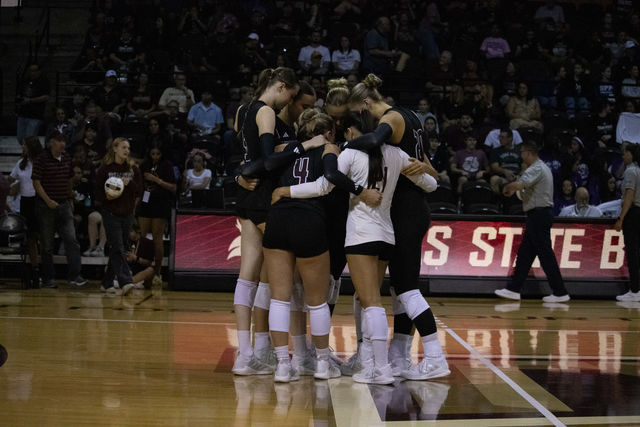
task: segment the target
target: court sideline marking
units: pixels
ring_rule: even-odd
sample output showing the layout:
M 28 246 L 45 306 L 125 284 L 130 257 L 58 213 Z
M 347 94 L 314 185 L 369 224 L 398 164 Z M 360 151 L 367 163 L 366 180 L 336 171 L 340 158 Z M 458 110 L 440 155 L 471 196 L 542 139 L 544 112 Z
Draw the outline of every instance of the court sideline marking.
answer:
M 441 321 L 437 319 L 438 326 L 440 327 L 457 341 L 461 345 L 470 352 L 472 356 L 480 361 L 491 370 L 494 374 L 500 378 L 529 403 L 555 426 L 566 426 L 555 415 L 523 389 L 490 361 L 465 341 L 456 333 Z

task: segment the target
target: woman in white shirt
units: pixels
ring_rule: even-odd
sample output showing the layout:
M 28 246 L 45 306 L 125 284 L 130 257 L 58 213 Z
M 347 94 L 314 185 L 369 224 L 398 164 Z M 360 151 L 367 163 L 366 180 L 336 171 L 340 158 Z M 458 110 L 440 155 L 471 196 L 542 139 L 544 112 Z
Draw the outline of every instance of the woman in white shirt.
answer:
M 31 177 L 32 171 L 33 161 L 42 151 L 42 147 L 37 136 L 26 137 L 22 146 L 23 152 L 23 158 L 15 165 L 8 178 L 10 183 L 18 182 L 20 198 L 20 213 L 26 220 L 28 229 L 27 242 L 27 248 L 32 270 L 31 278 L 33 287 L 38 287 L 39 281 L 38 265 L 37 228 L 38 223 L 35 210 L 35 204 L 36 194 Z
M 208 190 L 209 188 L 212 177 L 212 173 L 210 169 L 205 169 L 204 166 L 205 160 L 204 155 L 200 153 L 193 154 L 192 160 L 193 168 L 186 170 L 186 178 L 183 185 L 183 192 L 187 193 L 191 190 Z
M 338 156 L 338 169 L 354 181 L 356 185 L 378 189 L 382 194 L 382 201 L 379 206 L 372 208 L 353 195 L 350 199 L 346 230 L 345 249 L 351 277 L 363 309 L 362 318 L 363 340 L 363 369 L 352 376 L 355 382 L 386 384 L 393 384 L 393 377 L 387 354 L 388 328 L 385 310 L 381 305 L 380 288 L 395 242 L 394 233 L 390 210 L 394 191 L 402 170 L 411 163 L 407 154 L 400 148 L 386 144 L 371 150 L 368 154 L 357 150 L 347 149 Z M 314 182 L 275 189 L 273 200 L 283 197 L 305 198 L 326 194 L 334 187 L 322 176 Z M 362 135 L 362 130 L 372 129 L 373 117 L 365 110 L 360 113 L 350 113 L 345 132 L 345 139 L 350 140 Z M 427 173 L 407 177 L 425 191 L 434 191 L 437 187 L 437 181 Z
M 351 48 L 350 39 L 346 36 L 342 36 L 340 39 L 340 48 L 332 52 L 331 59 L 335 73 L 344 75 L 358 71 L 361 59 L 359 51 Z

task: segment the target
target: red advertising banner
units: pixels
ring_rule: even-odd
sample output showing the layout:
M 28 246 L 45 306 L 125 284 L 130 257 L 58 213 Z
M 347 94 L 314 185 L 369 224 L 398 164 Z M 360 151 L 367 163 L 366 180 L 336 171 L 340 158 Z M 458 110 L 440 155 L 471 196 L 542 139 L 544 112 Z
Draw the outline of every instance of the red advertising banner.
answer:
M 456 276 L 505 276 L 511 273 L 522 236 L 524 224 L 514 222 L 433 220 L 423 245 L 421 275 Z M 551 231 L 552 244 L 564 278 L 622 279 L 627 277 L 622 234 L 613 230 L 610 224 L 568 223 L 556 223 Z M 174 253 L 176 270 L 225 271 L 238 271 L 240 264 L 240 224 L 236 217 L 207 215 L 177 215 Z M 544 275 L 536 259 L 533 271 L 535 276 Z

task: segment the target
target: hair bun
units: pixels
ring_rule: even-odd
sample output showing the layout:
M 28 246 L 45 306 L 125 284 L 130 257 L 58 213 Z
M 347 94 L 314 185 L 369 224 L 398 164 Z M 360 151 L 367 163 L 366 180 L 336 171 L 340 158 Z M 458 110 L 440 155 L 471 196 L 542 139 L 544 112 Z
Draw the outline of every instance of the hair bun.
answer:
M 362 82 L 364 86 L 370 89 L 375 89 L 379 88 L 382 84 L 382 79 L 376 75 L 372 73 L 369 73 Z
M 341 78 L 331 79 L 327 81 L 327 87 L 329 91 L 334 89 L 341 88 L 348 89 L 348 84 L 347 80 L 343 77 Z

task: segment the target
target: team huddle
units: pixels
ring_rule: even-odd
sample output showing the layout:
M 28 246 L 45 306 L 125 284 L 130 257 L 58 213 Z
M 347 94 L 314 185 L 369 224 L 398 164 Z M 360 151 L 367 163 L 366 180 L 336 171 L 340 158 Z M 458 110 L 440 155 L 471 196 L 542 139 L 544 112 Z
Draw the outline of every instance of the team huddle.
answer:
M 436 190 L 438 174 L 425 157 L 422 142 L 422 123 L 411 110 L 386 104 L 377 89 L 383 81 L 371 73 L 350 91 L 344 79 L 330 81 L 323 112 L 314 108 L 315 92 L 309 84 L 298 80 L 293 70 L 285 68 L 263 70 L 253 100 L 237 110 L 234 129 L 244 149 L 244 160 L 236 178 L 240 187 L 236 205 L 241 224 L 241 265 L 234 296 L 238 346 L 233 372 L 237 375 L 273 375 L 276 382 L 296 381 L 302 375 L 312 375 L 319 380 L 348 375 L 360 383 L 391 384 L 396 376 L 416 381 L 447 376 L 450 371 L 438 339 L 434 316 L 418 286 L 421 258 L 421 243 L 431 221 L 425 193 Z M 332 312 L 340 291 L 340 278 L 347 262 L 354 287 L 354 315 L 358 345 L 356 353 L 346 363 L 330 353 L 329 342 Z M 389 344 L 387 316 L 381 302 L 380 288 L 388 266 L 390 276 L 394 319 L 393 338 Z M 412 364 L 410 350 L 415 329 L 419 331 L 424 351 L 422 362 Z M 307 312 L 313 343 L 307 341 Z M 289 357 L 289 335 L 293 343 L 293 357 Z M 252 314 L 254 321 L 253 344 L 251 336 Z

